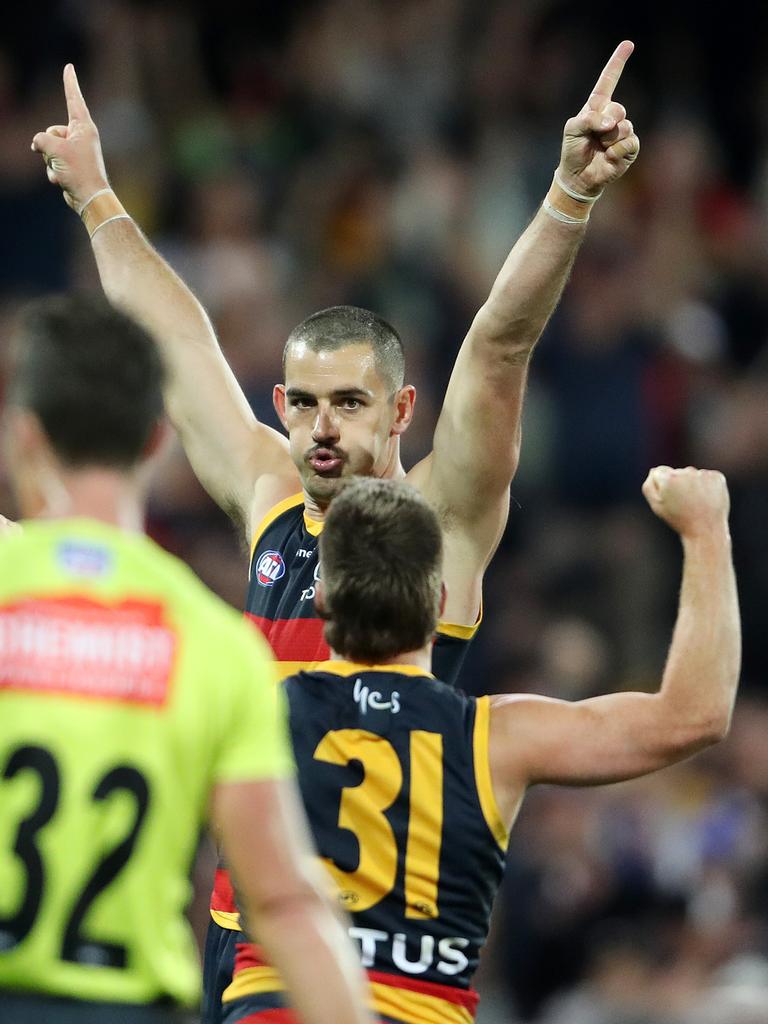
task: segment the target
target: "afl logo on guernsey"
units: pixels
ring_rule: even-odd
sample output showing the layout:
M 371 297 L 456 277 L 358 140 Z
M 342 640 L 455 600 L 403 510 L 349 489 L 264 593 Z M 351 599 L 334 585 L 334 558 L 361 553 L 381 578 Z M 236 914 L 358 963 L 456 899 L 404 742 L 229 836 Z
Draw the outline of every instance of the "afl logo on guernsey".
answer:
M 269 587 L 284 576 L 286 570 L 284 561 L 280 553 L 274 550 L 270 550 L 265 552 L 260 556 L 256 565 L 256 574 L 258 583 L 263 586 Z

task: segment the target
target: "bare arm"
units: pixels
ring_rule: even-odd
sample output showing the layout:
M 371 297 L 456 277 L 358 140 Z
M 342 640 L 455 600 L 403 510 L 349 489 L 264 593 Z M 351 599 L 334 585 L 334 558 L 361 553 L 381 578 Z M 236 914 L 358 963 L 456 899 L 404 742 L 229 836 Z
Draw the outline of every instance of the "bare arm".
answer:
M 292 1003 L 304 1024 L 373 1024 L 365 1006 L 367 990 L 359 960 L 328 895 L 332 887 L 314 856 L 293 782 L 262 782 L 221 783 L 214 792 L 212 821 L 221 834 L 240 897 L 245 907 L 249 932 L 263 946 L 271 963 L 278 969 L 287 986 Z
M 605 185 L 621 177 L 637 155 L 639 144 L 623 107 L 611 98 L 624 65 L 634 47 L 626 41 L 617 48 L 580 113 L 566 123 L 558 179 L 566 188 L 554 183 L 545 204 L 512 249 L 493 286 L 488 299 L 476 315 L 457 358 L 434 439 L 434 451 L 414 481 L 456 527 L 471 536 L 475 549 L 473 561 L 487 564 L 506 520 L 509 486 L 517 467 L 521 437 L 521 418 L 529 361 L 534 347 L 558 301 L 583 238 L 590 206 Z M 566 221 L 552 215 L 552 205 L 565 217 Z M 574 200 L 566 191 L 578 193 L 585 201 Z
M 525 785 L 536 782 L 587 784 L 613 782 L 642 775 L 670 765 L 723 738 L 729 726 L 740 668 L 740 621 L 727 522 L 728 496 L 724 478 L 716 472 L 660 468 L 650 473 L 643 490 L 653 510 L 679 531 L 685 556 L 677 620 L 660 690 L 656 694 L 625 692 L 572 703 L 538 697 L 506 695 L 492 698 L 491 759 L 494 780 L 501 802 L 513 807 Z
M 98 229 L 91 242 L 106 297 L 139 320 L 155 336 L 169 374 L 165 394 L 169 416 L 178 430 L 193 469 L 212 497 L 250 533 L 250 514 L 256 480 L 265 474 L 288 478 L 279 498 L 298 489 L 298 480 L 288 454 L 287 441 L 282 435 L 257 421 L 220 348 L 208 316 L 193 294 L 150 244 L 131 219 L 117 219 Z M 78 211 L 97 191 L 109 188 L 97 130 L 85 104 L 72 65 L 65 67 L 64 78 L 69 124 L 54 126 L 34 137 L 33 148 L 44 154 L 50 181 L 63 187 L 67 203 Z

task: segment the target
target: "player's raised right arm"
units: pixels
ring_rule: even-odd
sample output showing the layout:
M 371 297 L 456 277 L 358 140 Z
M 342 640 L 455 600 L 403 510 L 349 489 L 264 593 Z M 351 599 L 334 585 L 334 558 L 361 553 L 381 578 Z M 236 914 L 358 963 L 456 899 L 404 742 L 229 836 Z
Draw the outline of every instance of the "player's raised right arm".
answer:
M 288 478 L 284 493 L 299 489 L 284 436 L 258 422 L 222 353 L 207 314 L 193 294 L 156 251 L 131 219 L 119 216 L 100 227 L 92 237 L 92 245 L 106 297 L 141 321 L 158 341 L 167 369 L 166 406 L 197 475 L 214 499 L 250 533 L 250 515 L 255 483 L 264 474 Z M 79 213 L 95 193 L 109 188 L 97 129 L 86 106 L 72 64 L 63 71 L 69 124 L 54 126 L 34 136 L 32 148 L 44 155 L 49 181 L 62 187 L 67 203 Z M 100 199 L 120 211 L 119 204 L 108 194 Z

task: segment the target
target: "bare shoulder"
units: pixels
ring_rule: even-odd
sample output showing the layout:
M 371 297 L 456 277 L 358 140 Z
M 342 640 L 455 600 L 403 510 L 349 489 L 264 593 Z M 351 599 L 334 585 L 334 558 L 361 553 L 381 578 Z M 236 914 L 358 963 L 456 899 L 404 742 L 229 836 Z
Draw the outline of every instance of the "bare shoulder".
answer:
M 297 472 L 291 464 L 284 472 L 262 474 L 255 483 L 246 521 L 244 525 L 246 542 L 250 545 L 254 532 L 265 517 L 281 502 L 300 493 L 302 489 L 300 478 Z

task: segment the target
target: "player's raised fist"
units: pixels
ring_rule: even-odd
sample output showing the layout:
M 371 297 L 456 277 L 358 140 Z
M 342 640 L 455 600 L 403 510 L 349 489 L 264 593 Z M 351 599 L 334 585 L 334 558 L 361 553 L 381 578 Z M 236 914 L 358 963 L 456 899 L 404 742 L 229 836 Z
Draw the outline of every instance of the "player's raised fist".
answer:
M 643 494 L 654 513 L 665 521 L 684 538 L 713 532 L 726 526 L 729 510 L 729 495 L 725 477 L 720 472 L 693 468 L 675 469 L 665 466 L 660 466 L 651 470 L 643 485 Z
M 567 121 L 565 127 L 558 176 L 573 191 L 589 197 L 597 196 L 605 185 L 621 177 L 637 157 L 640 145 L 637 135 L 624 107 L 613 99 L 613 94 L 626 63 L 634 48 L 632 41 L 625 40 L 619 44 L 600 75 L 590 95 L 579 113 Z
M 73 65 L 67 64 L 63 74 L 68 121 L 67 125 L 54 125 L 34 136 L 31 148 L 43 156 L 49 181 L 62 187 L 66 202 L 77 211 L 98 191 L 109 187 L 98 132 L 85 103 Z

